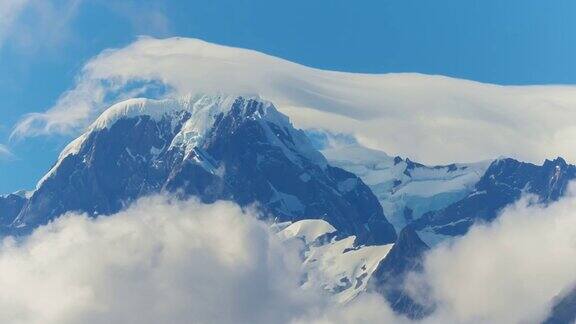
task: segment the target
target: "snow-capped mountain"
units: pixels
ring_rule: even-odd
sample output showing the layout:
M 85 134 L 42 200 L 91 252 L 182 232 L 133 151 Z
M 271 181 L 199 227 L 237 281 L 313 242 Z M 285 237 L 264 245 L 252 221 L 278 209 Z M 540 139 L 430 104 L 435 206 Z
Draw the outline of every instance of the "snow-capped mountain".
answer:
M 523 193 L 535 194 L 543 204 L 556 200 L 565 193 L 568 182 L 576 177 L 576 168 L 559 158 L 539 166 L 510 159 L 440 166 L 429 166 L 367 148 L 347 137 L 339 138 L 337 145 L 317 144 L 327 139 L 322 133 L 306 133 L 293 127 L 287 117 L 277 111 L 273 104 L 255 96 L 200 95 L 166 100 L 132 99 L 111 106 L 80 136 L 65 148 L 52 168 L 40 181 L 33 192 L 0 196 L 0 225 L 4 234 L 26 233 L 69 211 L 82 211 L 92 216 L 114 214 L 142 196 L 158 193 L 171 193 L 182 198 L 195 197 L 205 203 L 229 199 L 244 207 L 255 205 L 264 217 L 273 220 L 279 236 L 285 240 L 301 240 L 305 245 L 302 288 L 320 287 L 333 296 L 336 302 L 346 303 L 368 289 L 381 293 L 396 311 L 412 318 L 420 318 L 430 313 L 434 306 L 420 304 L 404 291 L 403 283 L 407 273 L 422 270 L 422 261 L 429 245 L 440 238 L 464 234 L 475 221 L 492 221 L 502 208 L 520 198 Z
M 557 200 L 566 193 L 568 182 L 576 178 L 576 166 L 568 164 L 561 157 L 554 160 L 546 160 L 541 166 L 529 163 L 521 162 L 508 158 L 493 161 L 482 177 L 474 186 L 474 190 L 461 200 L 457 201 L 442 209 L 428 212 L 415 222 L 417 229 L 438 234 L 451 236 L 464 234 L 476 222 L 489 222 L 496 218 L 499 211 L 506 206 L 516 201 L 524 194 L 530 194 L 536 196 L 539 202 L 545 204 Z
M 272 104 L 257 97 L 213 96 L 203 95 L 185 98 L 162 100 L 133 99 L 114 105 L 106 111 L 79 137 L 66 147 L 53 167 L 39 183 L 36 189 L 15 218 L 5 217 L 5 232 L 12 233 L 28 231 L 68 211 L 81 211 L 93 215 L 114 213 L 141 196 L 161 192 L 171 192 L 184 197 L 194 196 L 207 203 L 222 199 L 235 201 L 242 206 L 256 204 L 265 215 L 279 222 L 307 219 L 325 219 L 336 228 L 342 237 L 354 235 L 359 244 L 383 244 L 395 242 L 396 236 L 394 228 L 387 220 L 378 201 L 369 188 L 354 174 L 333 166 L 312 146 L 303 132 L 295 129 L 284 115 L 278 112 Z
M 458 163 L 442 166 L 428 166 L 399 157 L 392 157 L 381 151 L 366 148 L 350 137 L 316 130 L 309 132 L 309 136 L 331 164 L 342 168 L 359 176 L 372 190 L 380 202 L 388 218 L 399 232 L 407 225 L 412 225 L 429 245 L 433 245 L 444 239 L 465 234 L 474 223 L 492 221 L 504 207 L 516 201 L 524 194 L 531 194 L 538 197 L 539 202 L 546 203 L 556 200 L 565 194 L 568 182 L 576 178 L 576 166 L 568 164 L 561 158 L 545 161 L 541 166 L 508 158 L 472 163 Z
M 306 132 L 314 144 L 328 160 L 330 164 L 340 167 L 359 176 L 371 189 L 377 197 L 387 217 L 399 233 L 405 226 L 418 220 L 427 213 L 444 208 L 466 197 L 475 190 L 475 186 L 482 177 L 490 164 L 490 161 L 471 163 L 458 163 L 442 166 L 428 166 L 398 156 L 393 157 L 382 151 L 367 148 L 359 143 L 354 138 L 341 134 L 335 134 L 319 130 L 313 130 Z M 444 237 L 430 231 L 422 230 L 422 234 L 428 243 L 433 244 Z
M 397 230 L 401 230 L 405 225 L 419 218 L 427 212 L 440 209 L 463 198 L 473 191 L 475 185 L 484 173 L 490 162 L 485 162 L 465 164 L 453 164 L 445 166 L 428 166 L 399 157 L 392 157 L 383 152 L 367 148 L 356 143 L 346 145 L 340 145 L 323 149 L 322 152 L 331 163 L 357 175 L 370 187 L 378 198 L 386 214 Z
M 420 238 L 432 245 L 455 236 L 464 235 L 474 223 L 493 221 L 502 209 L 528 194 L 534 196 L 539 204 L 547 204 L 557 200 L 566 194 L 568 183 L 576 178 L 576 167 L 559 158 L 544 161 L 542 165 L 522 162 L 509 158 L 502 158 L 492 161 L 441 166 L 428 166 L 398 157 L 392 157 L 383 152 L 366 148 L 349 136 L 314 130 L 309 132 L 309 136 L 331 164 L 339 166 L 360 176 L 375 193 L 389 218 L 400 233 L 398 239 L 370 276 L 368 287 L 382 294 L 396 312 L 414 319 L 422 318 L 433 312 L 435 305 L 427 305 L 413 299 L 404 286 L 404 281 L 408 273 L 422 271 L 424 254 L 430 249 Z M 575 289 L 559 296 L 546 323 L 567 323 L 576 320 Z

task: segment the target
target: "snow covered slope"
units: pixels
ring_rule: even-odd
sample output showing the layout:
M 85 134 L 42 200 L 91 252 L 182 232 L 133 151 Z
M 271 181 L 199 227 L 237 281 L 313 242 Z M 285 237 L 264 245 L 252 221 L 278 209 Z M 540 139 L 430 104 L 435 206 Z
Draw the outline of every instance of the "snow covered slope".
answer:
M 298 238 L 302 239 L 306 244 L 312 244 L 318 239 L 327 234 L 333 233 L 337 231 L 332 225 L 324 220 L 314 219 L 308 219 L 306 220 L 301 220 L 290 224 L 279 232 L 279 236 L 285 239 Z
M 393 244 L 373 246 L 355 246 L 355 237 L 351 236 L 340 239 L 333 238 L 325 240 L 319 239 L 333 232 L 334 228 L 328 223 L 322 220 L 302 220 L 292 223 L 277 234 L 285 240 L 296 239 L 303 239 L 306 247 L 304 255 L 303 271 L 306 275 L 303 285 L 304 289 L 319 288 L 332 295 L 336 302 L 343 303 L 350 301 L 367 289 L 368 281 L 380 263 L 392 248 Z
M 369 149 L 352 141 L 341 143 L 326 147 L 321 151 L 331 164 L 342 168 L 359 176 L 373 191 L 378 198 L 387 216 L 399 232 L 405 225 L 419 218 L 427 212 L 443 208 L 465 197 L 474 190 L 474 186 L 480 179 L 488 167 L 490 163 L 486 162 L 463 164 L 452 164 L 444 166 L 428 166 L 397 157 L 392 157 L 381 151 Z

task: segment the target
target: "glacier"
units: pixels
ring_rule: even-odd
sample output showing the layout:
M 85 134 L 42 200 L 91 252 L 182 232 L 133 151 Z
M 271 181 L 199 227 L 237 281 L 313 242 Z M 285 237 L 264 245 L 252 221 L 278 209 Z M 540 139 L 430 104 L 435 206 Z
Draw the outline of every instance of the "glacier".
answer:
M 491 161 L 484 161 L 473 163 L 454 163 L 449 165 L 429 166 L 420 163 L 414 162 L 407 158 L 393 157 L 382 151 L 368 148 L 359 143 L 353 136 L 342 134 L 335 134 L 325 130 L 314 129 L 306 132 L 317 147 L 331 164 L 342 168 L 359 176 L 371 189 L 378 199 L 388 218 L 398 232 L 408 225 L 429 212 L 441 209 L 466 197 L 475 190 L 475 185 L 481 178 L 490 165 Z M 433 245 L 449 237 L 427 230 L 423 230 L 418 233 L 425 239 L 428 244 Z

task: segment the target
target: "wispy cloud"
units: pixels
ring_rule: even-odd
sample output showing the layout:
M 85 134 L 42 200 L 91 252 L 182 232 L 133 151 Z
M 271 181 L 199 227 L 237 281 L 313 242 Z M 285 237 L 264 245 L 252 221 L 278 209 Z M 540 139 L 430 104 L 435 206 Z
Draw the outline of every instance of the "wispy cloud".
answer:
M 100 3 L 116 15 L 120 16 L 129 21 L 134 33 L 138 35 L 149 35 L 159 37 L 166 37 L 170 32 L 171 24 L 165 12 L 166 9 L 162 1 L 148 2 L 135 0 L 113 1 L 105 1 L 100 0 Z
M 24 55 L 37 55 L 41 50 L 44 55 L 48 52 L 59 51 L 66 47 L 69 43 L 84 42 L 75 31 L 74 26 L 76 19 L 84 8 L 85 0 L 0 0 L 0 49 L 9 42 L 11 47 Z M 166 17 L 163 2 L 146 2 L 129 0 L 121 1 L 92 0 L 90 5 L 99 7 L 108 11 L 110 16 L 118 17 L 127 22 L 132 34 L 137 35 L 145 34 L 156 36 L 167 36 L 170 30 L 170 20 Z
M 12 159 L 16 157 L 6 145 L 0 144 L 0 160 L 7 159 Z
M 78 75 L 76 85 L 62 96 L 56 104 L 45 112 L 27 116 L 15 127 L 13 135 L 22 137 L 80 130 L 89 123 L 110 103 L 128 95 L 122 91 L 129 83 L 153 81 L 162 83 L 174 91 L 168 95 L 179 95 L 194 92 L 257 93 L 274 102 L 301 127 L 321 128 L 356 135 L 363 144 L 430 163 L 438 163 L 487 159 L 505 155 L 538 162 L 547 157 L 563 156 L 576 162 L 576 152 L 572 149 L 576 143 L 576 130 L 572 121 L 576 119 L 576 86 L 500 86 L 444 77 L 413 74 L 395 74 L 373 75 L 332 72 L 309 68 L 252 51 L 215 45 L 192 39 L 180 38 L 161 39 L 141 38 L 124 48 L 107 50 L 90 60 Z M 144 93 L 144 90 L 127 87 L 132 91 L 129 95 Z
M 66 0 L 60 1 L 46 0 L 42 1 L 34 0 L 0 0 L 0 48 L 8 42 L 14 48 L 27 55 L 33 54 L 40 50 L 52 50 L 59 47 L 66 42 L 69 41 L 73 34 L 71 24 L 78 12 L 82 0 Z
M 0 49 L 4 41 L 9 33 L 12 31 L 13 25 L 20 15 L 21 13 L 31 0 L 0 0 Z

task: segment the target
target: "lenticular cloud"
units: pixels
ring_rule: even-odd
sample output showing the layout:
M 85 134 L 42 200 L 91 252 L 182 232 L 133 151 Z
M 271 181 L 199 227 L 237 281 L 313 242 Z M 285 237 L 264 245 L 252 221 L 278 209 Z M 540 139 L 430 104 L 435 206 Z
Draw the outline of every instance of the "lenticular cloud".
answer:
M 27 114 L 15 127 L 12 136 L 21 137 L 74 132 L 91 123 L 104 108 L 112 103 L 137 96 L 154 97 L 154 93 L 166 96 L 178 96 L 197 93 L 258 94 L 271 101 L 300 128 L 323 128 L 331 131 L 354 134 L 362 144 L 423 162 L 435 164 L 483 160 L 505 155 L 539 163 L 543 159 L 561 155 L 572 161 L 576 159 L 573 148 L 576 130 L 572 122 L 576 116 L 576 86 L 500 86 L 444 77 L 415 74 L 383 74 L 377 75 L 335 72 L 310 68 L 254 51 L 211 44 L 196 39 L 182 38 L 155 39 L 143 37 L 123 48 L 107 50 L 89 60 L 77 76 L 77 82 L 70 90 L 63 93 L 54 106 L 42 113 Z

